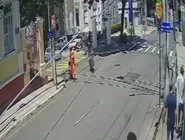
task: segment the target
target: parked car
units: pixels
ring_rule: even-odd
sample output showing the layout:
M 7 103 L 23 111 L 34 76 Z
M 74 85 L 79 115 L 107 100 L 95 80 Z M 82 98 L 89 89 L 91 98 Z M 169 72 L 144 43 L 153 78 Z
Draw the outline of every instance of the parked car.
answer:
M 58 39 L 56 43 L 56 48 L 60 49 L 64 47 L 68 42 L 67 36 L 65 36 L 58 38 Z
M 47 61 L 51 60 L 51 56 L 52 58 L 51 53 L 51 47 L 47 47 L 49 48 L 46 48 L 45 53 L 45 61 Z M 58 60 L 62 58 L 62 52 L 61 54 L 60 50 L 56 49 L 55 51 L 55 55 L 56 55 L 58 56 L 54 59 Z

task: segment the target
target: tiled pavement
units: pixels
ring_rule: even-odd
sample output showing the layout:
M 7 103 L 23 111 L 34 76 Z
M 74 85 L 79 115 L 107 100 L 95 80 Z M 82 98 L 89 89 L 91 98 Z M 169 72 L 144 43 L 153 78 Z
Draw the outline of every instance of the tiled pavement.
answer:
M 68 56 L 67 58 L 56 61 L 57 75 L 61 75 L 63 73 L 67 70 L 68 70 L 68 66 L 69 58 Z M 77 64 L 82 60 L 86 58 L 85 52 L 83 51 L 78 51 L 80 52 L 75 52 L 75 55 L 76 59 L 75 59 Z M 50 65 L 47 69 L 47 74 L 50 75 L 51 75 L 51 67 Z

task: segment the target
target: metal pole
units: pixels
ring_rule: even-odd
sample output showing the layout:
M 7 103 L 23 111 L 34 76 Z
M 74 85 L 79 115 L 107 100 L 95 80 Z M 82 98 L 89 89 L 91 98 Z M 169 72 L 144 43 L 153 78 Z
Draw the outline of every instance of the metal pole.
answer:
M 158 31 L 159 35 L 159 106 L 161 103 L 161 67 L 162 61 L 161 63 L 162 60 L 161 59 L 162 55 L 161 50 L 161 34 L 160 27 Z M 159 22 L 159 27 L 160 25 L 160 20 Z
M 144 0 L 144 7 L 145 19 L 145 30 L 147 27 L 147 2 L 148 1 Z
M 52 71 L 52 75 L 54 84 L 56 84 L 56 72 L 55 68 L 56 70 L 55 59 L 53 59 L 51 63 Z M 49 39 L 49 45 L 51 48 L 51 57 L 52 59 L 55 55 L 54 42 L 54 37 L 53 39 Z M 48 23 L 49 31 L 51 31 L 51 20 L 50 9 L 50 5 L 48 1 L 47 5 L 48 3 L 47 8 L 48 6 Z
M 164 40 L 164 49 L 163 47 L 164 51 L 164 85 L 165 89 L 164 92 L 165 90 L 164 95 L 164 101 L 166 99 L 167 89 L 167 85 L 166 87 L 167 83 L 167 66 L 166 68 L 167 62 L 167 33 L 165 33 Z M 163 0 L 163 20 L 166 21 L 167 21 L 167 13 L 166 0 Z
M 92 26 L 92 46 L 93 48 L 97 48 L 97 31 L 96 20 L 93 20 L 97 17 L 96 16 L 92 16 L 91 18 Z
M 111 45 L 111 18 L 110 20 L 111 16 L 110 14 L 107 14 L 108 19 L 107 24 L 107 45 Z

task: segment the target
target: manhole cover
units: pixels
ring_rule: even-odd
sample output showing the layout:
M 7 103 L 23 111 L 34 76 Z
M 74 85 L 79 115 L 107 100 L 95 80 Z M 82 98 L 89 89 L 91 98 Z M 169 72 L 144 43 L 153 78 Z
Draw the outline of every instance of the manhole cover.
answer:
M 140 74 L 134 73 L 130 73 L 124 78 L 130 81 L 134 82 L 139 78 Z
M 116 64 L 113 66 L 120 66 L 120 64 Z

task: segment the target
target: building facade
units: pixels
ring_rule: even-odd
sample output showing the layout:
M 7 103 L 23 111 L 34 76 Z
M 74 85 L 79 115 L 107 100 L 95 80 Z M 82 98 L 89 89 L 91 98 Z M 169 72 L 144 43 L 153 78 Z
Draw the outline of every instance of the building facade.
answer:
M 20 26 L 20 21 L 19 4 L 17 0 L 5 0 L 0 3 L 1 8 L 0 11 L 0 64 L 0 107 L 1 107 L 6 104 L 18 94 L 24 86 L 24 78 L 23 59 L 23 53 L 21 47 L 20 32 L 19 34 Z
M 140 16 L 141 12 L 141 1 L 139 0 L 133 0 L 133 11 L 134 21 L 134 25 L 137 25 L 141 23 L 140 18 L 141 14 Z M 127 28 L 129 24 L 129 4 L 127 1 L 125 8 L 125 12 L 124 16 L 125 20 L 124 19 L 125 25 L 124 23 L 125 27 L 126 28 Z M 117 4 L 118 6 L 118 11 L 119 17 L 118 15 L 119 21 L 120 23 L 121 21 L 121 17 L 122 9 L 121 11 L 122 7 L 122 2 L 120 1 L 119 0 Z

